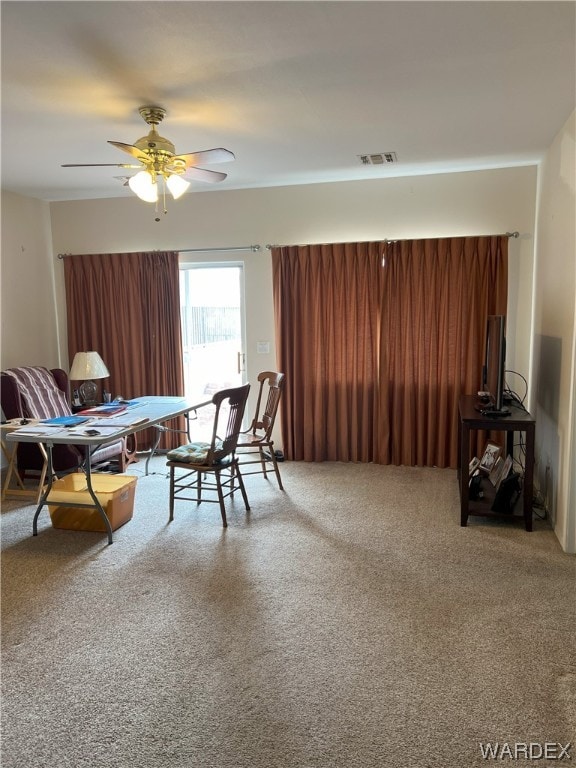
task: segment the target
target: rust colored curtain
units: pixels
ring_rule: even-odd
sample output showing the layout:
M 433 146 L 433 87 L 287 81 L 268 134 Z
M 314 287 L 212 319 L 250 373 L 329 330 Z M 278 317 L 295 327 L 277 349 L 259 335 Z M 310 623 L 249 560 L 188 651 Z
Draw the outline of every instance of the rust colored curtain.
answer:
M 357 461 L 428 466 L 457 466 L 458 395 L 475 392 L 480 388 L 487 315 L 507 313 L 507 238 L 500 236 L 335 245 L 282 247 L 272 250 L 274 295 L 279 368 L 287 374 L 286 392 L 280 408 L 285 451 L 288 459 Z
M 379 347 L 378 330 L 382 273 L 378 243 L 358 243 L 272 248 L 274 292 L 280 369 L 286 374 L 286 390 L 283 397 L 281 414 L 284 449 L 288 458 L 309 461 L 370 461 L 374 460 L 375 434 L 374 408 L 376 403 Z
M 154 252 L 149 253 L 96 254 L 65 257 L 64 264 L 67 309 L 68 347 L 70 363 L 77 351 L 97 350 L 111 373 L 108 385 L 113 395 L 133 398 L 144 395 L 184 395 L 184 387 L 180 315 L 178 252 Z M 138 433 L 138 448 L 148 448 L 153 437 L 153 430 Z M 164 438 L 163 447 L 171 447 L 179 442 L 177 437 Z M 179 429 L 184 423 L 178 420 Z
M 461 393 L 473 394 L 480 389 L 487 318 L 489 314 L 507 314 L 508 240 L 506 236 L 398 241 L 384 245 L 384 287 L 381 314 L 380 375 L 380 395 L 377 416 L 379 431 L 378 463 L 420 466 L 457 467 L 458 400 Z

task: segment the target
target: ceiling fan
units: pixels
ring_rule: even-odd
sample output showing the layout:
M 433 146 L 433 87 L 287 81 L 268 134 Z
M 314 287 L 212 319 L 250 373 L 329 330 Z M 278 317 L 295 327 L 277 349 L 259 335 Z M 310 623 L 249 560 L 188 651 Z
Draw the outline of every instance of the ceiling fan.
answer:
M 227 149 L 219 148 L 177 155 L 173 143 L 159 134 L 156 127 L 163 119 L 166 113 L 164 108 L 156 106 L 144 106 L 139 108 L 139 113 L 151 129 L 147 135 L 139 139 L 132 145 L 115 141 L 107 141 L 112 145 L 132 156 L 139 164 L 122 163 L 64 164 L 60 167 L 111 167 L 140 169 L 138 173 L 128 178 L 128 185 L 139 198 L 147 202 L 158 202 L 158 178 L 162 183 L 162 193 L 164 197 L 166 186 L 175 199 L 179 198 L 191 184 L 183 176 L 200 181 L 212 183 L 223 181 L 228 174 L 197 167 L 201 164 L 219 163 L 234 160 L 234 154 Z

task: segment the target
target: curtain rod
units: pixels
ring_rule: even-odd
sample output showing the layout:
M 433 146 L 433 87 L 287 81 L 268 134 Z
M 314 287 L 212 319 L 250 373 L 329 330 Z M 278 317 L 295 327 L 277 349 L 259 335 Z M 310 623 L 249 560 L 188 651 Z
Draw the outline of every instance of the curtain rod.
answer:
M 454 237 L 501 237 L 505 236 L 509 238 L 519 238 L 520 234 L 517 230 L 512 232 L 507 232 L 494 235 L 485 235 L 451 236 Z M 398 242 L 402 240 L 419 239 L 446 239 L 444 238 L 399 238 L 395 239 L 387 239 L 383 241 L 386 243 L 391 243 Z
M 253 252 L 257 252 L 261 250 L 261 246 L 257 244 L 247 246 L 228 247 L 216 248 L 205 248 L 183 249 L 174 249 L 181 253 L 192 252 L 212 252 L 245 251 L 249 250 Z
M 480 237 L 499 236 L 505 236 L 509 237 L 518 238 L 521 234 L 517 231 L 512 232 L 506 232 L 499 235 L 480 235 Z M 267 244 L 265 249 L 270 250 L 274 248 L 286 247 L 288 246 L 281 246 L 277 244 Z M 401 238 L 397 238 L 399 239 L 386 239 L 382 242 L 387 243 L 398 242 Z M 437 238 L 403 238 L 402 239 L 406 240 L 413 239 L 439 239 Z M 471 237 L 469 236 L 463 236 L 466 237 Z
M 167 249 L 170 250 L 174 250 L 180 253 L 201 252 L 222 252 L 245 251 L 260 252 L 261 246 L 257 244 L 247 246 L 202 248 L 178 249 Z M 74 255 L 70 253 L 58 254 L 58 259 L 62 259 L 68 256 Z M 156 248 L 153 252 L 159 251 Z M 124 253 L 133 253 L 131 252 L 121 252 Z

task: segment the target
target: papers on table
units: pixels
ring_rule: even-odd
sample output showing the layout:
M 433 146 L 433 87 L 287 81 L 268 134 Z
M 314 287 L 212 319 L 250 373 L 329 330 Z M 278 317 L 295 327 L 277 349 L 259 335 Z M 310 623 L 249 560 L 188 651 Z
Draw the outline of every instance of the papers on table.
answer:
M 34 424 L 26 425 L 21 426 L 17 429 L 11 432 L 11 436 L 26 435 L 33 435 L 44 436 L 48 435 L 53 436 L 67 434 L 71 431 L 55 425 L 46 425 L 39 423 Z
M 51 436 L 58 443 L 74 444 L 76 440 L 81 444 L 97 445 L 101 442 L 111 442 L 118 434 L 134 432 L 147 427 L 150 422 L 155 425 L 174 418 L 190 410 L 206 405 L 208 401 L 200 402 L 195 406 L 186 407 L 190 401 L 181 396 L 145 396 L 136 400 L 124 401 L 125 408 L 123 412 L 107 416 L 95 414 L 83 423 L 63 428 L 59 418 L 54 419 L 57 423 L 29 421 L 25 424 L 20 421 L 16 424 L 10 423 L 2 426 L 7 434 L 6 440 L 17 441 L 19 437 L 26 442 L 52 443 Z M 87 417 L 76 414 L 65 419 L 78 419 Z
M 67 431 L 67 435 L 71 437 L 77 436 L 78 437 L 95 437 L 105 438 L 113 436 L 121 430 L 121 428 L 117 426 L 112 427 L 107 425 L 105 426 L 97 426 L 90 423 L 90 424 L 68 430 Z
M 147 422 L 148 418 L 124 412 L 114 417 L 107 417 L 96 419 L 84 420 L 84 423 L 68 428 L 64 428 L 60 425 L 43 423 L 38 422 L 20 426 L 10 433 L 15 437 L 19 436 L 36 436 L 40 438 L 51 437 L 98 437 L 106 438 L 112 436 L 121 431 Z
M 117 431 L 122 428 L 126 428 L 147 422 L 150 418 L 140 416 L 126 412 L 118 415 L 119 416 L 92 419 L 84 428 L 93 428 L 98 429 L 103 428 L 114 427 L 116 432 Z
M 111 403 L 107 403 L 85 409 L 78 412 L 80 414 L 84 416 L 93 418 L 100 417 L 113 417 L 146 404 L 146 401 L 134 399 L 135 400 L 129 400 L 115 401 Z
M 113 416 L 126 411 L 127 406 L 119 403 L 113 403 L 111 404 L 105 404 L 89 408 L 79 411 L 81 415 L 90 417 L 95 416 Z
M 149 421 L 149 417 L 141 417 L 125 412 L 114 417 L 107 417 L 91 420 L 86 424 L 79 427 L 73 428 L 67 431 L 69 435 L 86 436 L 94 437 L 98 436 L 107 437 L 111 436 L 123 430 Z

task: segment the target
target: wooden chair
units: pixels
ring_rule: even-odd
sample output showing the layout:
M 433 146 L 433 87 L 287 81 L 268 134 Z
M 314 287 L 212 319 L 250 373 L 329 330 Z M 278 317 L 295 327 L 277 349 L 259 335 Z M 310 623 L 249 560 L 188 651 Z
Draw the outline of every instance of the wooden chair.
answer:
M 277 372 L 265 371 L 258 374 L 259 390 L 255 415 L 249 430 L 240 434 L 237 445 L 237 458 L 244 476 L 255 474 L 263 474 L 267 479 L 267 463 L 270 462 L 275 473 L 280 490 L 284 490 L 280 474 L 272 436 L 273 429 L 280 400 L 284 388 L 285 374 Z M 246 472 L 247 466 L 259 467 Z
M 219 504 L 223 525 L 227 526 L 225 499 L 234 494 L 236 480 L 242 494 L 246 510 L 250 509 L 247 496 L 235 453 L 238 437 L 240 433 L 245 408 L 250 388 L 250 383 L 240 387 L 221 390 L 213 395 L 212 402 L 216 407 L 211 441 L 191 443 L 169 451 L 167 465 L 170 469 L 170 502 L 169 521 L 174 520 L 174 503 L 176 499 Z M 176 470 L 183 470 L 178 475 Z

